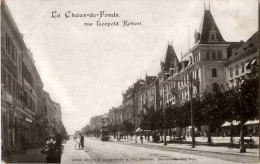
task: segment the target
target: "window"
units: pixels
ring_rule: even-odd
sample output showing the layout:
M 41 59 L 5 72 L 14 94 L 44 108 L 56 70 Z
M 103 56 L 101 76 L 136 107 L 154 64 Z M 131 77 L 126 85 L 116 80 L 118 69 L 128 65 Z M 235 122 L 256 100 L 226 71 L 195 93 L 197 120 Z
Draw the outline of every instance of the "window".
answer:
M 206 52 L 206 60 L 210 60 L 210 52 Z
M 218 52 L 218 60 L 222 60 L 222 52 Z
M 230 76 L 232 79 L 233 75 L 233 68 L 231 66 L 230 71 Z
M 238 65 L 236 65 L 236 75 L 238 75 Z
M 212 60 L 216 60 L 216 53 L 214 52 L 212 52 Z
M 244 63 L 241 63 L 241 73 L 244 73 Z
M 214 33 L 210 34 L 210 37 L 212 41 L 215 41 L 216 39 L 216 35 L 217 34 Z
M 216 68 L 212 68 L 212 77 L 217 77 L 217 69 Z
M 198 81 L 199 77 L 199 70 L 196 70 L 196 78 Z

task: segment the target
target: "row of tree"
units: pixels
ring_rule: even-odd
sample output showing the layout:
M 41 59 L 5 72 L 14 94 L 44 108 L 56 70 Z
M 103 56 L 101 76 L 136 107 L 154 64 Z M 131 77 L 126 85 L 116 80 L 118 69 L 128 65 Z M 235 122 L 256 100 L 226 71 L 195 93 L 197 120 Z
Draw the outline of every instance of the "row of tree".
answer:
M 208 125 L 208 141 L 211 145 L 211 133 L 213 130 L 212 126 L 216 128 L 221 126 L 226 121 L 230 122 L 234 120 L 240 121 L 242 134 L 241 141 L 243 141 L 244 134 L 243 130 L 243 126 L 245 122 L 249 120 L 258 119 L 258 109 L 257 107 L 258 103 L 257 99 L 259 86 L 258 79 L 257 68 L 253 68 L 251 73 L 247 75 L 241 80 L 241 84 L 239 87 L 225 88 L 223 86 L 217 85 L 214 93 L 204 93 L 202 98 L 197 99 L 195 98 L 192 99 L 192 105 L 194 113 L 194 126 L 198 128 L 203 125 Z M 168 129 L 178 127 L 182 128 L 187 127 L 191 125 L 191 101 L 187 101 L 182 105 L 167 105 L 156 110 L 152 107 L 144 106 L 146 110 L 142 114 L 142 120 L 140 125 L 142 129 L 156 130 L 163 129 Z M 231 145 L 233 143 L 231 138 Z

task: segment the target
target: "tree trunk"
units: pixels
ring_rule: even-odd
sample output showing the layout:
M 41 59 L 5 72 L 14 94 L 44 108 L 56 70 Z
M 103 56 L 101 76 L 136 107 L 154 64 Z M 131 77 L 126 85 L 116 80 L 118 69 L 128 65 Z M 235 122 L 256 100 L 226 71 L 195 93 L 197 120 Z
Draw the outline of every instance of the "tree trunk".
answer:
M 230 142 L 232 148 L 233 146 L 233 136 L 232 129 L 233 121 L 231 121 L 230 128 Z
M 166 134 L 167 129 L 165 129 L 164 132 L 164 145 L 167 145 L 166 136 L 167 132 Z
M 244 143 L 244 129 L 243 124 L 244 126 L 244 121 L 241 121 L 241 132 L 240 145 L 240 153 L 245 153 L 246 151 L 246 149 Z
M 170 128 L 170 142 L 172 139 L 172 128 Z

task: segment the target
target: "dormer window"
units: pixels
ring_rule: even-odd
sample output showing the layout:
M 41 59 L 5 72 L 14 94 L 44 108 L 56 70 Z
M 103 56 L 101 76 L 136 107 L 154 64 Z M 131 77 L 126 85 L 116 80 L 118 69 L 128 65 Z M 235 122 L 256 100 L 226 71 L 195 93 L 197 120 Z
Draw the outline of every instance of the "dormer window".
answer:
M 212 25 L 212 28 L 209 32 L 209 36 L 208 41 L 211 42 L 217 42 L 218 41 L 216 37 L 216 32 L 217 32 L 213 27 Z
M 170 64 L 170 68 L 174 68 L 174 61 L 171 61 Z

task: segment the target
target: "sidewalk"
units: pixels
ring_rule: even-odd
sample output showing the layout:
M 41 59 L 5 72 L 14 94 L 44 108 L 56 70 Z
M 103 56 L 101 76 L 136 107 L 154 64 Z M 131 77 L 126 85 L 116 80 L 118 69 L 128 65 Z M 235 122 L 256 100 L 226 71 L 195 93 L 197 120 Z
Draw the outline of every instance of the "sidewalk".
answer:
M 81 150 L 76 150 L 75 147 L 76 142 L 73 140 L 71 139 L 65 143 L 64 146 L 63 152 L 61 158 L 61 163 L 67 164 L 71 163 L 75 164 L 80 163 L 95 163 L 89 156 L 86 152 L 88 151 L 87 149 Z
M 41 148 L 36 148 L 34 149 L 28 149 L 25 153 L 19 154 L 6 154 L 2 155 L 2 163 L 33 163 L 45 163 L 46 156 L 45 154 L 41 154 Z
M 239 148 L 224 146 L 212 146 L 206 145 L 207 139 L 208 138 L 200 137 L 196 137 L 196 142 L 199 143 L 195 145 L 195 148 L 191 148 L 191 143 L 167 143 L 166 147 L 163 143 L 153 143 L 150 141 L 148 141 L 144 140 L 143 143 L 144 147 L 146 145 L 160 147 L 164 147 L 175 149 L 179 149 L 195 151 L 207 152 L 223 154 L 228 154 L 244 156 L 259 157 L 259 149 L 257 148 L 247 148 L 246 151 L 248 152 L 244 153 L 240 153 L 239 150 L 240 152 Z M 110 140 L 114 142 L 118 142 L 128 144 L 137 144 L 141 145 L 141 143 L 139 137 L 137 139 L 137 143 L 135 143 L 135 138 L 134 136 L 132 140 L 128 139 L 120 139 L 120 141 L 116 141 L 118 140 L 113 138 L 111 139 Z M 216 143 L 228 143 L 230 142 L 230 138 L 227 137 L 223 138 L 217 137 L 213 137 L 213 142 Z M 233 140 L 236 141 L 233 143 L 237 142 L 239 137 L 237 137 Z M 257 144 L 259 143 L 259 139 L 254 138 L 255 142 L 257 139 Z M 187 141 L 191 141 L 191 138 L 187 138 Z M 93 138 L 91 139 L 95 139 L 97 138 Z

